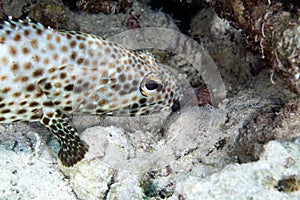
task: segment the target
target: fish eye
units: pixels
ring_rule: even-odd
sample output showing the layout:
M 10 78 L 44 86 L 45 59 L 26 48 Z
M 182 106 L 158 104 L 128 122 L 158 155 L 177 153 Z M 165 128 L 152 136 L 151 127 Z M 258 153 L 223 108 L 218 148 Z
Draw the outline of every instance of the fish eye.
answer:
M 142 82 L 140 86 L 140 90 L 143 95 L 146 96 L 151 96 L 155 94 L 156 94 L 161 91 L 163 85 L 161 79 L 160 79 L 153 73 L 151 73 L 147 75 L 146 76 Z

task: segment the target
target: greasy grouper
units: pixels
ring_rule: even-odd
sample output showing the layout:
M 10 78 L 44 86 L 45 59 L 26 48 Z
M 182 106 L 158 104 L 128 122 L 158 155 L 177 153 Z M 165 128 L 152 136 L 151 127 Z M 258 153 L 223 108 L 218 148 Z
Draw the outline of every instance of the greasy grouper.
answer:
M 10 20 L 3 23 L 0 28 L 0 123 L 7 123 L 19 121 L 38 121 L 48 128 L 55 136 L 60 144 L 60 150 L 58 156 L 64 166 L 70 167 L 82 160 L 89 146 L 81 140 L 77 132 L 68 122 L 68 116 L 73 113 L 125 116 L 135 116 L 153 113 L 168 109 L 180 98 L 181 94 L 179 84 L 173 74 L 167 69 L 156 63 L 154 58 L 150 54 L 128 50 L 122 46 L 103 39 L 98 36 L 72 31 L 55 30 L 33 22 L 29 19 L 23 20 Z

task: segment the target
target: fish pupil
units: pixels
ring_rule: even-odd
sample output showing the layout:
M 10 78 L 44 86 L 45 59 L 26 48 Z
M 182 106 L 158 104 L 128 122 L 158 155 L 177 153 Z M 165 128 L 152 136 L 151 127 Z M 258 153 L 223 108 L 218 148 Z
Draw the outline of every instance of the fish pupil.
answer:
M 153 81 L 148 81 L 145 85 L 145 87 L 149 90 L 156 90 L 159 86 L 157 82 Z

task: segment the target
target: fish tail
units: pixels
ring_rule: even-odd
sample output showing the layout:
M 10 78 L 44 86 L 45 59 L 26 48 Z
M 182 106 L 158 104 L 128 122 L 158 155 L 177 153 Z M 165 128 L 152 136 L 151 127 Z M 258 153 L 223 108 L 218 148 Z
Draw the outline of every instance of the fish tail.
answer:
M 68 118 L 63 113 L 58 110 L 53 113 L 48 113 L 48 117 L 45 113 L 41 119 L 41 123 L 49 129 L 55 136 L 60 144 L 60 149 L 58 155 L 58 157 L 62 164 L 67 167 L 71 167 L 73 166 L 83 159 L 85 155 L 88 151 L 88 145 L 82 140 L 80 138 L 76 130 L 72 126 L 68 124 Z

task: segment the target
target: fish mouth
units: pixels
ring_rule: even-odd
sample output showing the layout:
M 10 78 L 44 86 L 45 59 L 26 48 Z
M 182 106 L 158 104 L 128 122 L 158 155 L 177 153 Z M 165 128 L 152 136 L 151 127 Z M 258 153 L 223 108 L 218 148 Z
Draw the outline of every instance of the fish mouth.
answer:
M 174 100 L 173 104 L 171 108 L 172 112 L 176 112 L 183 108 L 197 106 L 199 105 L 199 101 L 197 97 L 195 92 L 195 88 L 192 88 L 191 86 L 189 87 L 183 87 L 179 90 L 181 90 L 181 94 L 178 99 Z
M 176 112 L 180 110 L 181 109 L 180 104 L 180 103 L 177 99 L 173 104 L 171 108 L 172 112 Z

